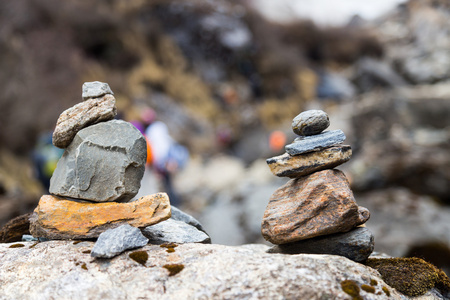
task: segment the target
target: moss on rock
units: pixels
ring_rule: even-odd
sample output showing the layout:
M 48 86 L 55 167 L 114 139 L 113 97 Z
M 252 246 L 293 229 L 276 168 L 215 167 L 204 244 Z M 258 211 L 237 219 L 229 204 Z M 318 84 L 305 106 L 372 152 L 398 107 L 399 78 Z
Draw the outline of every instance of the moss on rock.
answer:
M 439 270 L 433 265 L 419 258 L 370 258 L 366 261 L 366 265 L 375 269 L 379 272 L 386 283 L 400 292 L 408 296 L 419 296 L 424 294 L 431 288 L 436 287 L 444 293 L 450 292 L 450 281 L 443 271 Z M 387 288 L 382 290 L 389 296 L 386 292 Z
M 148 259 L 148 253 L 145 251 L 136 251 L 129 254 L 129 257 L 138 263 L 144 266 L 145 266 L 146 263 Z

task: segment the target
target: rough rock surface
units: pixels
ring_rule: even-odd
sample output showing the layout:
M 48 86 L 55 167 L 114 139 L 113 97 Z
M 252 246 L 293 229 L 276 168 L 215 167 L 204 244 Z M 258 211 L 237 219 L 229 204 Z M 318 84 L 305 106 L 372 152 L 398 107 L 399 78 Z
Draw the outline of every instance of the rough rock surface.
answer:
M 147 152 L 145 139 L 139 131 L 130 123 L 119 120 L 113 120 L 106 122 L 102 122 L 80 130 L 59 161 L 50 182 L 50 193 L 55 195 L 98 202 L 117 201 L 126 201 L 137 195 L 144 172 Z
M 330 124 L 329 117 L 324 111 L 320 110 L 309 110 L 301 113 L 294 118 L 292 124 L 292 128 L 295 133 L 301 136 L 306 136 L 315 135 L 320 133 L 327 128 Z
M 93 300 L 114 299 L 310 299 L 333 299 L 346 300 L 352 298 L 342 290 L 341 282 L 351 280 L 361 288 L 361 284 L 370 285 L 372 280 L 376 280 L 375 293 L 367 292 L 361 289 L 358 293 L 364 299 L 408 299 L 383 282 L 378 273 L 373 269 L 339 256 L 302 254 L 298 255 L 269 254 L 265 252 L 269 247 L 261 245 L 248 245 L 236 247 L 219 245 L 193 244 L 184 244 L 174 248 L 175 252 L 167 253 L 165 248 L 155 245 L 148 245 L 141 249 L 148 254 L 148 259 L 144 266 L 131 259 L 128 252 L 120 255 L 111 260 L 93 260 L 88 251 L 92 248 L 93 242 L 86 242 L 74 244 L 69 241 L 52 241 L 38 244 L 31 248 L 33 242 L 23 242 L 25 248 L 8 248 L 11 244 L 0 244 L 0 282 L 0 299 L 89 299 Z M 175 264 L 184 264 L 183 270 L 172 277 L 164 266 L 169 267 Z M 383 287 L 389 291 L 390 298 L 382 291 Z
M 89 99 L 74 106 L 64 111 L 59 117 L 52 137 L 52 141 L 55 146 L 61 148 L 67 148 L 77 133 L 82 129 L 96 123 L 113 119 L 117 113 L 116 109 L 114 96 L 110 95 L 105 95 L 103 98 Z
M 107 83 L 99 82 L 100 81 L 95 81 L 93 82 L 85 82 L 82 87 L 82 98 L 85 100 L 91 98 L 95 98 L 100 97 L 107 94 L 114 94 Z
M 335 169 L 314 173 L 310 175 L 291 180 L 277 190 L 271 197 L 262 220 L 262 233 L 265 239 L 275 244 L 285 244 L 318 236 L 341 232 L 346 232 L 359 225 L 363 224 L 369 219 L 370 213 L 366 208 L 360 207 L 356 203 L 344 173 Z
M 331 169 L 344 163 L 350 159 L 352 154 L 351 146 L 346 145 L 341 146 L 335 146 L 321 150 L 300 154 L 301 155 L 292 156 L 287 153 L 271 158 L 266 161 L 274 175 L 281 177 L 289 177 L 294 178 L 311 174 L 320 170 Z
M 174 206 L 171 206 L 171 219 L 178 220 L 176 221 L 181 221 L 194 227 L 201 231 L 206 232 L 200 222 L 192 216 L 186 213 Z
M 188 224 L 182 221 L 178 221 L 173 219 L 169 219 L 167 220 L 147 227 L 142 230 L 142 233 L 149 239 L 149 243 L 153 244 L 174 243 L 211 243 L 210 237 L 204 232 L 199 230 L 195 227 Z
M 148 242 L 148 240 L 141 232 L 138 228 L 132 226 L 125 224 L 113 229 L 110 229 L 100 234 L 94 246 L 91 251 L 91 257 L 111 258 L 118 255 L 123 252 L 127 250 L 145 246 Z
M 269 253 L 300 254 L 298 253 L 323 254 L 340 255 L 348 258 L 354 261 L 361 262 L 366 260 L 374 250 L 374 237 L 370 230 L 365 227 L 358 227 L 348 232 L 322 236 L 310 239 L 287 244 L 279 245 L 275 246 L 268 250 Z
M 30 221 L 29 220 L 31 213 L 29 213 L 17 217 L 11 220 L 3 226 L 0 230 L 0 243 L 6 243 L 18 241 L 21 241 L 24 234 L 29 234 Z
M 326 148 L 341 143 L 345 140 L 346 136 L 342 130 L 334 130 L 332 131 L 326 131 L 316 135 L 310 136 L 299 137 L 295 139 L 293 143 L 285 146 L 285 149 L 287 153 L 293 156 L 309 152 Z
M 108 229 L 115 228 L 124 224 L 129 224 L 135 227 L 145 227 L 162 221 L 170 218 L 170 204 L 167 194 L 163 193 L 150 195 L 128 203 L 117 203 L 113 202 L 103 203 L 91 203 L 68 200 L 49 195 L 43 195 L 32 217 L 30 229 L 31 234 L 36 237 L 45 237 L 51 239 L 78 239 L 95 238 Z

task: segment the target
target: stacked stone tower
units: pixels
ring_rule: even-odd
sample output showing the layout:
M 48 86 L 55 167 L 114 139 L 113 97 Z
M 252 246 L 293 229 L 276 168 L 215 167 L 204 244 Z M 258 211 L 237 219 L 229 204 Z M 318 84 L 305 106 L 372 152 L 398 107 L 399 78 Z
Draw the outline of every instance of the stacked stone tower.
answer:
M 355 261 L 365 261 L 373 251 L 374 243 L 373 234 L 362 225 L 369 219 L 370 214 L 368 210 L 357 205 L 347 179 L 343 172 L 334 168 L 349 160 L 352 154 L 350 145 L 340 145 L 346 138 L 342 130 L 324 131 L 330 125 L 327 113 L 320 110 L 310 110 L 302 113 L 295 117 L 292 124 L 292 129 L 298 136 L 293 143 L 286 146 L 286 153 L 282 155 L 268 159 L 267 162 L 271 170 L 276 176 L 293 178 L 275 192 L 271 197 L 262 221 L 262 234 L 265 239 L 277 245 L 268 252 L 293 254 L 302 253 L 342 255 Z

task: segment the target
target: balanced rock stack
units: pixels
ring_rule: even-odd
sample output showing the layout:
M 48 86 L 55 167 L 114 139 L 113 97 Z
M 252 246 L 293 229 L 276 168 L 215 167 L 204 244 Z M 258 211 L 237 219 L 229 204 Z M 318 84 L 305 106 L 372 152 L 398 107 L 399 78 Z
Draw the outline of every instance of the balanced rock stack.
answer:
M 88 82 L 83 85 L 82 96 L 84 101 L 64 111 L 58 119 L 53 136 L 53 144 L 66 150 L 59 161 L 50 182 L 50 195 L 43 195 L 30 220 L 30 232 L 35 237 L 54 239 L 82 239 L 97 238 L 102 232 L 127 224 L 141 229 L 170 218 L 171 209 L 168 197 L 165 193 L 159 193 L 128 202 L 138 193 L 144 172 L 147 152 L 145 138 L 131 123 L 113 119 L 116 114 L 115 99 L 108 83 Z
M 340 145 L 345 139 L 345 134 L 340 130 L 324 131 L 329 125 L 329 119 L 327 114 L 320 110 L 308 110 L 295 117 L 292 124 L 293 131 L 299 136 L 290 144 L 285 147 L 286 153 L 282 155 L 268 159 L 267 162 L 271 170 L 276 176 L 293 178 L 273 193 L 262 219 L 262 234 L 265 239 L 277 245 L 268 252 L 292 254 L 303 253 L 340 255 L 356 261 L 365 261 L 372 252 L 374 245 L 374 236 L 367 228 L 362 226 L 369 218 L 370 214 L 368 210 L 357 205 L 347 179 L 343 172 L 333 168 L 349 160 L 352 154 L 350 145 Z

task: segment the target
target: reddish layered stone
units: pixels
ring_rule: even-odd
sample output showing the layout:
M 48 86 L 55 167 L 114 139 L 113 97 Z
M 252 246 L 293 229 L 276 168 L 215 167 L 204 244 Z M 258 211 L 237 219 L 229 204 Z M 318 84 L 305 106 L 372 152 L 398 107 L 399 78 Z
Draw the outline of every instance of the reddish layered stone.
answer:
M 37 207 L 34 211 L 31 221 L 30 231 L 33 236 L 38 237 L 45 237 L 51 239 L 82 239 L 98 237 L 102 232 L 108 229 L 115 228 L 127 223 L 132 226 L 141 228 L 155 224 L 170 218 L 171 214 L 169 199 L 166 193 L 159 193 L 147 196 L 132 202 L 124 203 L 109 202 L 105 203 L 80 202 L 49 195 L 42 196 Z
M 310 175 L 291 180 L 276 191 L 271 197 L 262 221 L 262 234 L 265 239 L 275 244 L 284 244 L 319 236 L 348 231 L 355 227 L 364 223 L 369 219 L 370 213 L 366 208 L 359 207 L 355 201 L 347 179 L 341 171 L 333 169 L 314 173 Z

